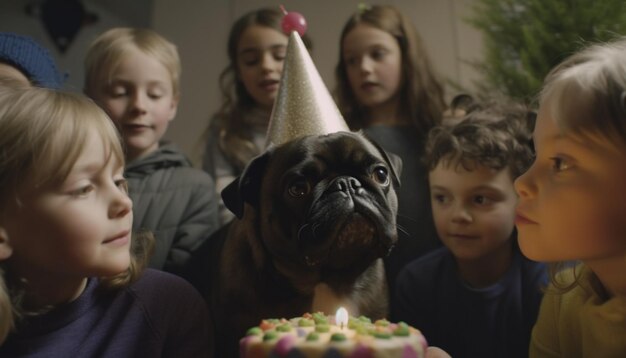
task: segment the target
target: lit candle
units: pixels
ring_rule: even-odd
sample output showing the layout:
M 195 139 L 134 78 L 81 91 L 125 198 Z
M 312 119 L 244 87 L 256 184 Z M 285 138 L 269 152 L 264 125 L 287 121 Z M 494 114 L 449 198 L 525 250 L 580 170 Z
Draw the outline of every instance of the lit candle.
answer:
M 337 311 L 335 317 L 335 321 L 336 323 L 340 328 L 342 331 L 345 324 L 347 327 L 348 320 L 348 312 L 344 307 L 340 307 Z

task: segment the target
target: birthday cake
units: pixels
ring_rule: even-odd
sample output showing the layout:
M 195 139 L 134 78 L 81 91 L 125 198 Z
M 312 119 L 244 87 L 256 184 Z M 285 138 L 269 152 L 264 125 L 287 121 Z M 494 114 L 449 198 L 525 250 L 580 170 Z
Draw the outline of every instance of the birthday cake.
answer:
M 427 346 L 426 341 L 420 331 L 404 323 L 391 323 L 386 320 L 380 320 L 373 322 L 367 317 L 351 317 L 347 320 L 347 324 L 338 324 L 334 316 L 327 316 L 321 313 L 313 313 L 290 319 L 265 319 L 257 326 L 249 329 L 246 336 L 240 340 L 240 358 L 249 358 L 278 357 L 299 358 L 339 358 L 343 357 L 356 358 L 424 358 Z

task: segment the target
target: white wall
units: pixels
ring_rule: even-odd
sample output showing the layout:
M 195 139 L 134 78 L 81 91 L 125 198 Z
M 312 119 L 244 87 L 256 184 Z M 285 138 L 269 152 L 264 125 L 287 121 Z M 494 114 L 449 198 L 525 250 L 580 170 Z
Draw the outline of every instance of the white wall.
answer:
M 314 42 L 313 59 L 330 90 L 334 85 L 334 67 L 338 60 L 339 34 L 346 20 L 363 0 L 179 0 L 153 0 L 152 12 L 152 27 L 177 45 L 181 55 L 183 69 L 181 102 L 177 117 L 168 130 L 167 137 L 177 143 L 184 151 L 197 160 L 201 152 L 198 142 L 210 116 L 219 106 L 220 98 L 217 81 L 219 74 L 227 64 L 226 45 L 227 35 L 233 21 L 246 12 L 264 6 L 278 6 L 282 3 L 288 10 L 301 12 L 307 19 L 309 26 L 308 33 Z M 480 34 L 464 22 L 463 18 L 468 17 L 471 0 L 380 0 L 375 3 L 394 5 L 410 18 L 421 35 L 437 71 L 447 80 L 469 87 L 479 77 L 466 62 L 480 58 L 481 50 Z M 88 44 L 102 31 L 114 26 L 134 26 L 123 16 L 113 14 L 99 7 L 97 1 L 83 0 L 86 8 L 99 14 L 100 20 L 96 24 L 82 29 L 67 53 L 59 53 L 48 38 L 39 20 L 26 15 L 23 10 L 26 1 L 16 0 L 1 0 L 0 5 L 0 31 L 12 31 L 32 36 L 50 49 L 62 70 L 69 72 L 70 76 L 66 85 L 67 89 L 81 91 L 83 80 L 83 57 Z M 456 90 L 448 86 L 448 96 L 454 95 Z

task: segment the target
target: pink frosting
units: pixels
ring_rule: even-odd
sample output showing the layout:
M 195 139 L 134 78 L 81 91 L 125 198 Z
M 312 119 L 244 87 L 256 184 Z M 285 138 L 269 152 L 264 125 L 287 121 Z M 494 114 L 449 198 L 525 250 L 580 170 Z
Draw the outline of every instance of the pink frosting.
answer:
M 414 350 L 412 346 L 408 345 L 405 345 L 404 350 L 403 348 L 402 358 L 419 358 L 418 353 Z
M 249 341 L 255 337 L 252 336 L 247 336 L 240 340 L 240 356 L 241 358 L 245 358 L 246 356 L 246 349 Z
M 374 358 L 373 354 L 370 348 L 361 344 L 358 344 L 355 349 L 352 353 L 349 358 Z
M 420 335 L 419 338 L 422 345 L 423 351 L 424 352 L 426 352 L 428 347 L 428 345 L 427 341 L 423 335 Z
M 296 337 L 289 335 L 285 335 L 277 342 L 274 351 L 279 357 L 286 357 L 288 353 L 293 347 L 295 343 Z

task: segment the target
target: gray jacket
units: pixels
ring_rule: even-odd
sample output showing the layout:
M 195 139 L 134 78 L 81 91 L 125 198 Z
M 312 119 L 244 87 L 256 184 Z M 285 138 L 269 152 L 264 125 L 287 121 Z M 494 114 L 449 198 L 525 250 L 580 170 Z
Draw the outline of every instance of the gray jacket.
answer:
M 201 170 L 193 168 L 187 157 L 172 144 L 163 144 L 156 152 L 128 163 L 125 172 L 129 187 L 129 195 L 133 202 L 133 212 L 134 216 L 133 231 L 147 229 L 154 233 L 156 240 L 154 253 L 148 266 L 180 275 L 192 252 L 198 248 L 218 227 L 218 199 L 215 193 L 214 183 L 211 177 Z

